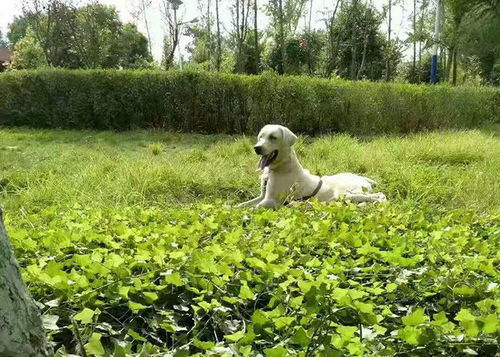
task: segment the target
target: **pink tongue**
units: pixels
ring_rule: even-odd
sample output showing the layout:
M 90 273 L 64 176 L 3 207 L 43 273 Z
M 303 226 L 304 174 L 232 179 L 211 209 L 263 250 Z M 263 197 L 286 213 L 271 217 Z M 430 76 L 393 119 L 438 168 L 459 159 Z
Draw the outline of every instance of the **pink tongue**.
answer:
M 266 167 L 265 166 L 267 159 L 265 156 L 262 156 L 260 159 L 257 170 L 262 170 Z

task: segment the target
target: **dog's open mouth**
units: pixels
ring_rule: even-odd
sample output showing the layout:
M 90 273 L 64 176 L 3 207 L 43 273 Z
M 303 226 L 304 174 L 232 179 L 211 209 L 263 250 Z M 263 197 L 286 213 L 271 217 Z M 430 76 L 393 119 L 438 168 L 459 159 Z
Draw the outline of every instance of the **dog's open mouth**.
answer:
M 266 167 L 267 167 L 275 160 L 278 155 L 278 150 L 275 150 L 269 154 L 261 156 L 258 166 L 258 170 L 262 170 Z

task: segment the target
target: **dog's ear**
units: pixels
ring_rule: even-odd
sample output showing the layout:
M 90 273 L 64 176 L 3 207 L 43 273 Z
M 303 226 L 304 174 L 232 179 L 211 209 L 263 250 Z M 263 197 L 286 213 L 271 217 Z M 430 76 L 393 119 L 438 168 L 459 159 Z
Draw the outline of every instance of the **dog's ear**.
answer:
M 290 147 L 294 145 L 297 141 L 298 138 L 297 137 L 291 130 L 286 127 L 282 126 L 280 126 L 280 128 L 282 131 L 283 135 L 283 139 Z

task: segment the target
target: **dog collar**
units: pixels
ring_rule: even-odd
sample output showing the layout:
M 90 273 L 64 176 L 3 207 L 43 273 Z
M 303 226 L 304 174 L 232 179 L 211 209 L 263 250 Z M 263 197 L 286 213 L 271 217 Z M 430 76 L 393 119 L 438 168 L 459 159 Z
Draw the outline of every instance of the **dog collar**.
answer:
M 321 179 L 320 179 L 315 189 L 310 195 L 304 196 L 296 200 L 297 201 L 305 201 L 317 195 L 321 188 L 323 183 Z M 287 205 L 291 202 L 288 201 L 286 201 L 282 204 L 286 206 Z M 266 183 L 267 185 L 267 182 Z
M 317 195 L 321 188 L 323 183 L 321 179 L 320 179 L 317 186 L 314 191 L 310 195 L 302 197 L 303 198 L 297 199 L 300 201 L 304 201 L 309 199 Z

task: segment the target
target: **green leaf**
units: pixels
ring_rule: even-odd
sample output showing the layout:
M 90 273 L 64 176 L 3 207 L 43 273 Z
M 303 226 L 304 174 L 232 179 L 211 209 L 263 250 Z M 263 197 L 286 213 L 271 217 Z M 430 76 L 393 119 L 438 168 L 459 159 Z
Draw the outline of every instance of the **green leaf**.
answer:
M 225 339 L 231 342 L 236 342 L 243 338 L 245 334 L 244 331 L 238 331 L 238 332 L 228 335 L 224 335 Z
M 474 295 L 476 293 L 475 289 L 465 285 L 464 285 L 457 287 L 453 288 L 453 292 L 459 295 L 470 296 Z
M 181 286 L 185 285 L 181 278 L 180 274 L 177 272 L 170 274 L 165 276 L 165 283 L 170 284 L 177 286 Z
M 243 299 L 248 299 L 253 300 L 255 297 L 254 293 L 252 291 L 245 282 L 240 288 L 240 290 L 239 297 Z
M 397 289 L 398 285 L 394 283 L 390 283 L 386 285 L 386 291 L 390 293 L 391 292 L 392 292 Z
M 128 306 L 132 312 L 136 313 L 141 310 L 146 309 L 147 307 L 139 303 L 134 302 L 130 301 L 128 302 Z
M 103 347 L 101 343 L 101 339 L 102 335 L 99 333 L 95 333 L 94 331 L 91 336 L 88 343 L 85 345 L 85 349 L 88 354 L 95 355 L 104 355 L 105 353 L 104 347 Z
M 422 332 L 418 327 L 412 326 L 407 326 L 404 328 L 399 330 L 398 332 L 398 336 L 405 341 L 410 344 L 414 345 L 418 345 L 419 343 L 419 339 Z
M 264 349 L 265 356 L 268 357 L 285 357 L 287 354 L 287 350 L 282 346 L 276 346 L 273 348 Z
M 466 335 L 470 337 L 476 337 L 479 333 L 479 329 L 478 324 L 474 315 L 472 315 L 469 309 L 461 309 L 457 315 L 456 314 L 455 320 L 459 321 L 460 326 L 464 329 Z
M 417 308 L 409 315 L 402 318 L 402 321 L 405 326 L 414 326 L 422 324 L 429 320 L 429 317 L 425 315 L 424 310 L 423 308 Z
M 301 326 L 300 326 L 292 337 L 291 340 L 292 343 L 300 345 L 304 347 L 307 346 L 310 342 L 310 338 L 307 333 L 307 331 Z
M 138 333 L 131 329 L 128 329 L 127 334 L 133 338 L 135 340 L 143 342 L 144 342 L 148 341 Z
M 207 342 L 201 341 L 195 338 L 193 340 L 193 344 L 197 347 L 203 350 L 212 350 L 215 346 L 216 345 L 212 342 L 208 341 Z
M 257 325 L 264 325 L 268 322 L 269 322 L 268 314 L 264 311 L 260 310 L 257 310 L 253 313 L 252 318 L 252 322 Z
M 121 286 L 118 288 L 118 292 L 119 296 L 126 300 L 130 299 L 129 298 L 128 294 L 130 290 L 130 287 L 128 286 Z
M 496 333 L 498 327 L 499 321 L 498 317 L 494 314 L 491 314 L 484 317 L 479 318 L 479 319 L 483 324 L 482 329 L 485 333 L 489 333 L 491 334 Z
M 145 297 L 147 302 L 151 304 L 152 303 L 158 299 L 158 294 L 153 292 L 144 292 L 143 294 Z
M 282 329 L 282 328 L 290 325 L 295 319 L 294 317 L 277 317 L 279 318 L 275 318 L 273 321 L 277 329 Z
M 74 318 L 75 320 L 80 321 L 85 324 L 91 323 L 93 322 L 93 318 L 94 316 L 99 314 L 100 310 L 99 309 L 93 310 L 86 308 L 84 308 L 81 312 L 75 315 Z

